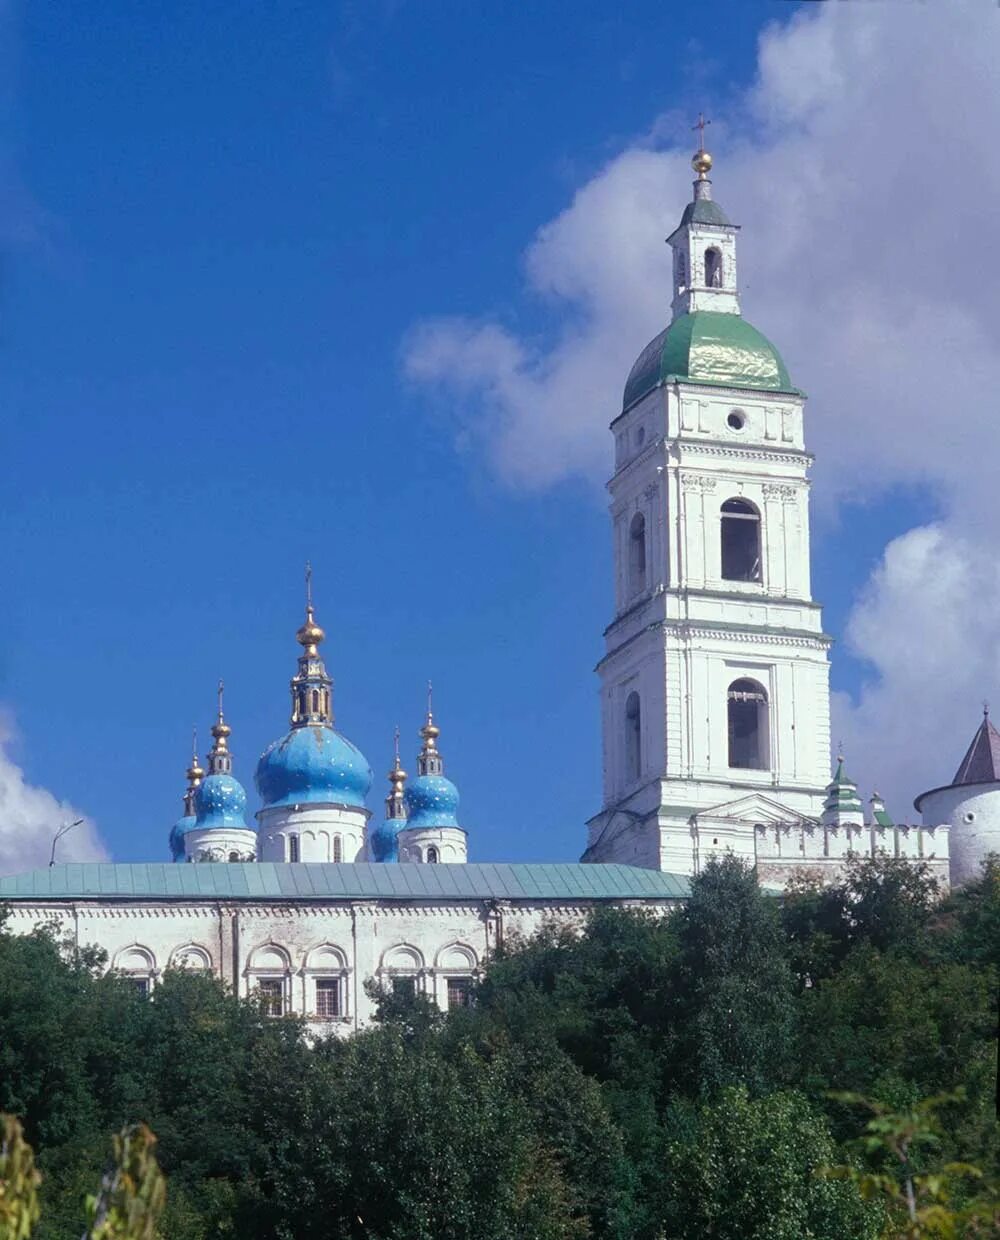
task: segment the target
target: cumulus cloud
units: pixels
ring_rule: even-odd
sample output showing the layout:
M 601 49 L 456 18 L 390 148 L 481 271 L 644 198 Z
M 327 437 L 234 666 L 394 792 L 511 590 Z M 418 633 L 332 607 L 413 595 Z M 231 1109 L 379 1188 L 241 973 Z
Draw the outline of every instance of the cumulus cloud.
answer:
M 64 862 L 102 860 L 107 856 L 91 819 L 67 802 L 61 801 L 46 789 L 28 783 L 22 770 L 11 756 L 13 727 L 9 718 L 0 713 L 0 874 L 9 874 L 47 865 L 50 858 L 53 834 L 62 825 L 83 817 L 83 823 L 66 834 L 59 842 L 57 860 Z
M 997 685 L 1000 612 L 991 602 L 995 575 L 990 567 L 1000 381 L 1000 252 L 992 224 L 1000 191 L 1000 151 L 988 139 L 1000 122 L 1000 10 L 982 0 L 955 0 L 950 4 L 878 4 L 813 6 L 761 33 L 755 82 L 726 112 L 740 123 L 713 126 L 715 196 L 743 227 L 739 253 L 744 314 L 780 345 L 795 381 L 812 395 L 807 411 L 809 444 L 817 454 L 816 495 L 821 506 L 883 494 L 896 485 L 926 487 L 928 512 L 942 521 L 898 538 L 860 597 L 849 626 L 848 647 L 869 665 L 871 681 L 857 702 L 839 701 L 839 727 L 859 756 L 860 776 L 898 801 L 952 771 L 971 728 L 970 705 Z M 668 319 L 669 275 L 665 238 L 690 194 L 689 149 L 658 149 L 653 138 L 638 140 L 599 170 L 556 218 L 539 229 L 525 253 L 527 331 L 518 321 L 438 319 L 416 325 L 404 346 L 405 372 L 453 416 L 462 440 L 475 446 L 505 484 L 537 489 L 576 476 L 603 481 L 610 457 L 607 424 L 619 409 L 624 378 L 637 353 Z
M 913 529 L 892 541 L 852 611 L 846 634 L 847 649 L 868 663 L 874 673 L 855 701 L 839 693 L 832 702 L 834 734 L 848 739 L 852 774 L 856 767 L 890 799 L 890 808 L 900 822 L 914 819 L 911 801 L 917 793 L 950 781 L 979 721 L 977 707 L 1000 682 L 1000 562 L 982 546 L 945 525 L 935 524 Z

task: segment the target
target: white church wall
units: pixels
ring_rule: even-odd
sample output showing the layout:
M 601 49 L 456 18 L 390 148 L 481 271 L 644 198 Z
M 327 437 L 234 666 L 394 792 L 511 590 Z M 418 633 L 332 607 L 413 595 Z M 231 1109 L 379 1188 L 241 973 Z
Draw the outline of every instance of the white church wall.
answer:
M 364 1026 L 374 1018 L 374 1004 L 365 991 L 366 979 L 390 985 L 397 979 L 411 980 L 416 990 L 447 1008 L 450 980 L 476 977 L 499 942 L 529 938 L 550 921 L 579 928 L 597 902 L 563 905 L 526 902 L 512 905 L 499 901 L 436 905 L 351 901 L 341 903 L 167 902 L 152 898 L 146 901 L 11 902 L 10 928 L 16 933 L 29 933 L 39 925 L 50 925 L 69 947 L 99 946 L 107 953 L 108 967 L 118 969 L 154 992 L 167 967 L 206 968 L 242 997 L 273 985 L 280 997 L 280 1012 L 302 1016 L 314 1035 L 341 1034 Z M 653 901 L 642 904 L 666 912 L 677 901 Z M 336 1008 L 336 1014 L 324 1014 L 319 1008 Z
M 363 859 L 365 827 L 369 816 L 367 811 L 356 807 L 327 804 L 303 804 L 260 809 L 258 813 L 257 847 L 259 860 L 274 862 L 302 861 L 326 863 L 340 861 L 352 863 Z

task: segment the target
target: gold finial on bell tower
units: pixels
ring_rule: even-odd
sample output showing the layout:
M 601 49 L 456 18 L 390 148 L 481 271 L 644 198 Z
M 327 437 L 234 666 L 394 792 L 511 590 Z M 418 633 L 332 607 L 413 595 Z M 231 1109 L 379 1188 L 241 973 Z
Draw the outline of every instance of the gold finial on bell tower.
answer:
M 192 790 L 200 784 L 205 774 L 205 770 L 201 767 L 197 749 L 197 727 L 192 727 L 192 753 L 190 765 L 186 772 L 187 779 Z
M 200 763 L 197 751 L 197 728 L 192 728 L 192 754 L 190 764 L 186 772 L 188 784 L 184 794 L 184 807 L 186 816 L 194 816 L 194 800 L 196 792 L 206 773 Z
M 699 113 L 698 119 L 692 129 L 699 131 L 699 147 L 692 159 L 692 167 L 698 175 L 698 180 L 705 180 L 713 164 L 712 156 L 704 147 L 704 129 L 712 122 L 704 118 L 703 114 Z
M 296 634 L 297 641 L 303 646 L 307 654 L 316 656 L 318 652 L 317 647 L 325 638 L 325 632 L 315 621 L 312 594 L 312 572 L 311 563 L 307 561 L 305 569 L 306 599 L 306 617 L 305 621 Z
M 218 697 L 217 718 L 211 729 L 211 733 L 214 739 L 213 745 L 208 754 L 208 766 L 209 774 L 231 773 L 232 767 L 232 756 L 228 748 L 228 739 L 232 732 L 230 725 L 225 721 L 223 701 L 224 695 L 224 681 L 219 679 L 217 693 Z
M 427 712 L 425 724 L 419 731 L 424 743 L 418 758 L 418 771 L 420 775 L 439 774 L 443 773 L 443 759 L 437 748 L 437 739 L 440 735 L 440 730 L 433 720 L 432 682 L 428 680 L 427 693 Z
M 394 759 L 393 766 L 387 777 L 391 786 L 385 802 L 387 819 L 398 819 L 405 818 L 406 814 L 404 803 L 404 787 L 407 776 L 401 765 L 399 743 L 400 731 L 397 725 L 394 731 Z

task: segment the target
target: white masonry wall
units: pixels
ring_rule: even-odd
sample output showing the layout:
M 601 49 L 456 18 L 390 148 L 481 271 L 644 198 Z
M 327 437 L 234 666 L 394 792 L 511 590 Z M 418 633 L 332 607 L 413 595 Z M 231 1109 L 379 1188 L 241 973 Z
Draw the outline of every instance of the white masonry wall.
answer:
M 550 921 L 579 928 L 598 901 L 563 906 L 544 902 L 476 902 L 425 904 L 370 901 L 261 903 L 213 901 L 10 901 L 10 928 L 16 933 L 30 933 L 38 924 L 54 925 L 60 937 L 78 946 L 96 945 L 107 951 L 110 966 L 155 987 L 165 968 L 206 968 L 243 997 L 264 981 L 280 982 L 284 1011 L 304 1017 L 314 1034 L 345 1033 L 362 1027 L 373 1018 L 373 1006 L 363 987 L 369 977 L 388 984 L 394 977 L 412 978 L 416 989 L 446 1009 L 449 978 L 474 978 L 497 945 L 514 937 L 529 937 Z M 338 980 L 341 1016 L 323 1020 L 316 1013 L 316 984 L 321 978 Z M 677 901 L 653 900 L 631 904 L 666 911 Z

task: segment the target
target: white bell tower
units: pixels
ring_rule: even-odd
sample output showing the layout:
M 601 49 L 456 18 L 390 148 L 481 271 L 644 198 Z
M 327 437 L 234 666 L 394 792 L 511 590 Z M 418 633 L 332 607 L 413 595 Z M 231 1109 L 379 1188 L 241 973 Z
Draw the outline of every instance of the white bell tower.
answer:
M 673 251 L 673 321 L 642 352 L 628 377 L 621 414 L 614 419 L 615 471 L 609 484 L 614 543 L 615 615 L 606 632 L 606 653 L 598 667 L 602 700 L 604 804 L 590 823 L 586 860 L 626 862 L 679 873 L 695 873 L 711 853 L 732 850 L 753 860 L 762 837 L 792 837 L 787 828 L 819 820 L 829 779 L 828 646 L 810 590 L 808 456 L 803 441 L 803 394 L 793 386 L 777 349 L 741 316 L 737 288 L 736 228 L 711 198 L 711 156 L 701 147 L 692 162 L 697 174 L 693 197 L 669 242 Z

